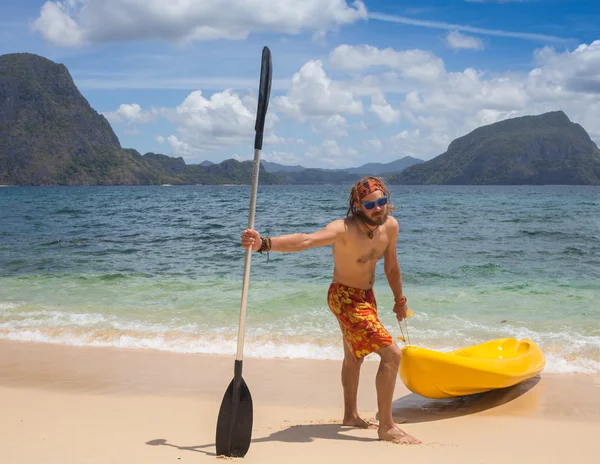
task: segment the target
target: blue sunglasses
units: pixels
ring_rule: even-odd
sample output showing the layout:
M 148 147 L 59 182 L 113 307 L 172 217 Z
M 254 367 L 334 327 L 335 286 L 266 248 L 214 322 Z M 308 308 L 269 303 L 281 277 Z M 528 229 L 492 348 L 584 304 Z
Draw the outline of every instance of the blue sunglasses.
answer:
M 382 207 L 386 205 L 388 201 L 388 196 L 384 196 L 374 201 L 364 202 L 362 203 L 365 208 L 365 209 L 369 210 L 373 209 L 376 205 L 380 207 Z

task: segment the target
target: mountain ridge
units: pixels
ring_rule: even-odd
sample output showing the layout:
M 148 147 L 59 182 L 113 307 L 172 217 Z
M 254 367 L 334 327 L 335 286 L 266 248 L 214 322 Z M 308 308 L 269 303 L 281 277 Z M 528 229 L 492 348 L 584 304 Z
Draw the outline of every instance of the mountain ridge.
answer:
M 298 172 L 310 169 L 316 169 L 327 172 L 346 172 L 350 174 L 369 175 L 378 175 L 390 172 L 398 172 L 410 166 L 424 162 L 424 160 L 408 156 L 403 157 L 387 163 L 373 162 L 366 163 L 356 167 L 336 168 L 308 168 L 301 165 L 287 165 L 261 160 L 261 162 L 265 167 L 266 171 L 274 173 L 283 172 Z
M 186 164 L 184 159 L 151 152 L 142 155 L 134 149 L 122 147 L 110 124 L 103 115 L 94 110 L 77 88 L 67 68 L 41 56 L 28 53 L 0 54 L 0 185 L 72 185 L 251 184 L 254 161 L 238 161 L 233 158 L 217 163 L 206 160 L 198 164 Z M 306 168 L 300 165 L 288 166 L 261 161 L 259 180 L 260 184 L 348 184 L 367 174 L 379 175 L 392 184 L 534 184 L 547 183 L 600 185 L 600 151 L 582 126 L 572 122 L 562 110 L 508 119 L 480 127 L 452 141 L 445 152 L 427 161 L 407 156 L 388 163 L 371 162 L 355 167 L 332 169 Z
M 558 110 L 536 115 L 529 115 L 508 119 L 477 128 L 467 134 L 452 141 L 445 152 L 425 162 L 389 176 L 388 181 L 393 184 L 524 185 L 556 184 L 579 185 L 600 185 L 600 151 L 582 126 L 571 121 L 563 111 Z

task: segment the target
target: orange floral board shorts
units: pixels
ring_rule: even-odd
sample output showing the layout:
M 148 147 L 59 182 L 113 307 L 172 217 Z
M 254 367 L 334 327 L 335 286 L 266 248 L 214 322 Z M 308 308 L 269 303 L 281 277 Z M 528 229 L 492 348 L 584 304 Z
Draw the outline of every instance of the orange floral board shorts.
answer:
M 347 286 L 337 283 L 332 283 L 329 288 L 327 299 L 329 307 L 340 323 L 344 339 L 357 359 L 386 347 L 394 343 L 391 335 L 383 326 L 378 317 L 376 300 L 372 289 L 366 290 Z

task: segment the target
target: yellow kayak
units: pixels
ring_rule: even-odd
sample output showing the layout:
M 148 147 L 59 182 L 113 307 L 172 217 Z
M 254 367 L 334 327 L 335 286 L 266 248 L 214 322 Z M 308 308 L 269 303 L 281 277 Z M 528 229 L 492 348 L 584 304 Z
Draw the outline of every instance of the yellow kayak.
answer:
M 502 338 L 448 352 L 441 352 L 416 346 L 406 346 L 402 348 L 402 358 L 399 370 L 400 377 L 409 390 L 424 397 L 438 399 L 479 393 L 512 386 L 539 374 L 545 368 L 545 358 L 540 348 L 531 339 Z

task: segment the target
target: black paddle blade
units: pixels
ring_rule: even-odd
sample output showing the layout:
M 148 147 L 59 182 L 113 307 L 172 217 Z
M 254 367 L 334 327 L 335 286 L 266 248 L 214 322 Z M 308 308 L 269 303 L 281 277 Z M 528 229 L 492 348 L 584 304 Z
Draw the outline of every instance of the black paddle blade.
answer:
M 223 398 L 218 417 L 216 433 L 216 453 L 219 456 L 238 457 L 244 457 L 250 446 L 252 433 L 253 417 L 253 411 L 252 398 L 249 390 L 243 378 L 240 375 L 239 380 L 234 379 L 229 385 Z
M 254 148 L 258 150 L 262 149 L 265 120 L 269 102 L 272 78 L 272 60 L 269 48 L 263 46 L 261 65 L 258 102 L 255 126 L 255 144 Z

